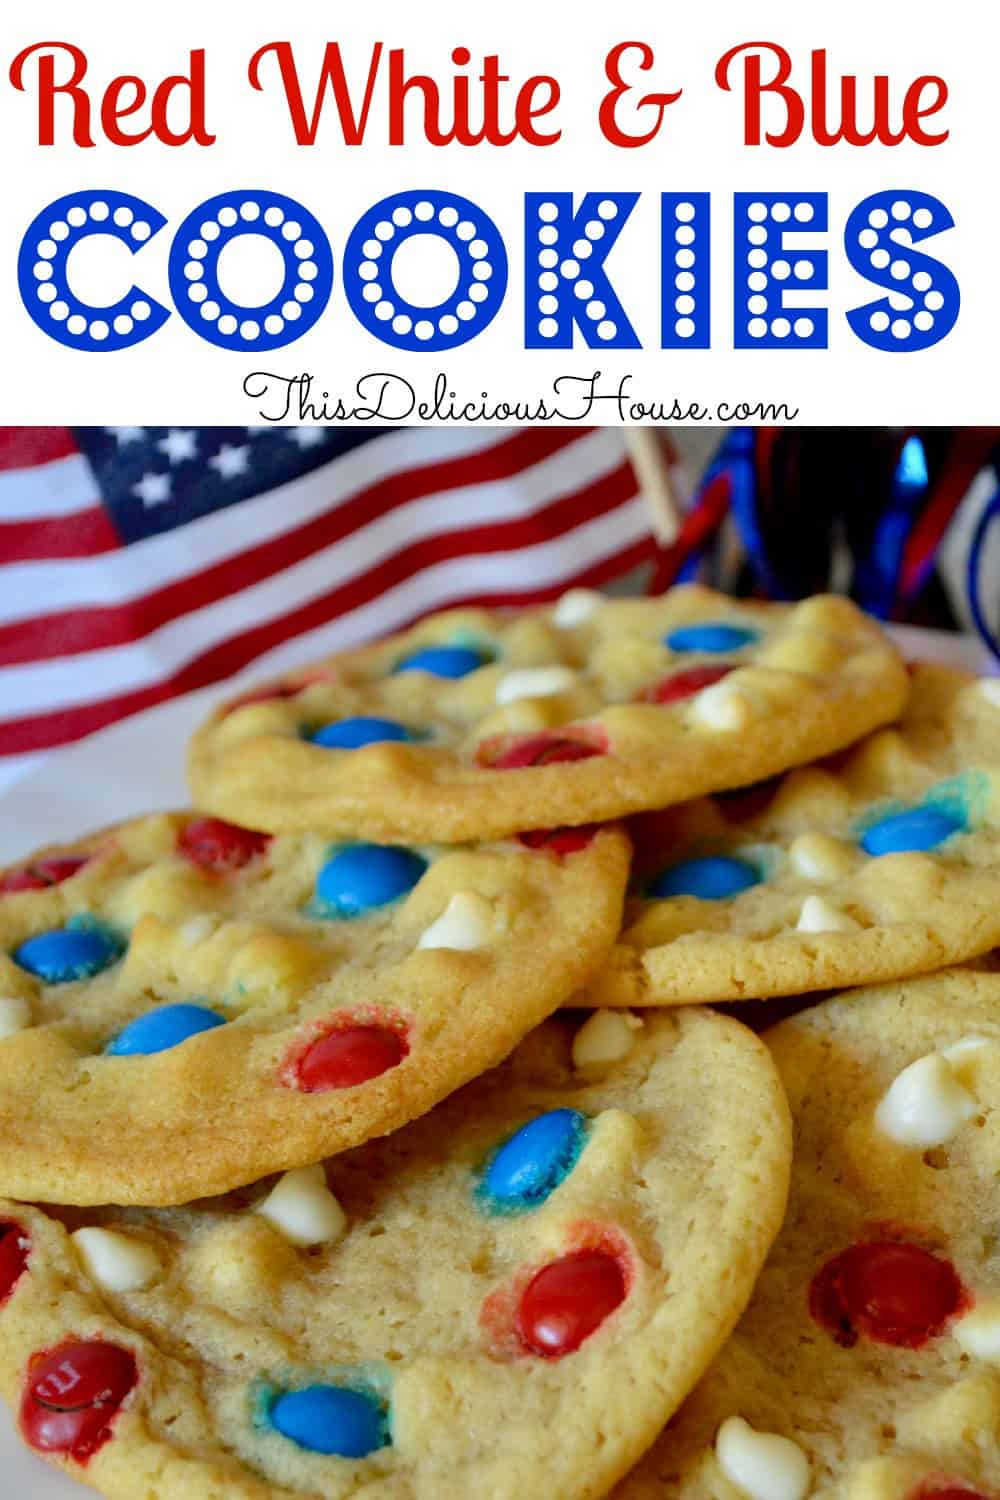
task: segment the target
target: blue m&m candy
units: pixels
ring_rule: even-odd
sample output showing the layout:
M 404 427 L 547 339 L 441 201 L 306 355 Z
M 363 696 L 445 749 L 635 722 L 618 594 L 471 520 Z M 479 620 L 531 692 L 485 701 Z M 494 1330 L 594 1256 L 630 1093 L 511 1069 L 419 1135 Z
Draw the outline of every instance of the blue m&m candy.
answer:
M 723 653 L 738 650 L 758 640 L 758 633 L 750 628 L 718 622 L 706 622 L 677 628 L 664 638 L 665 644 L 674 652 L 692 652 Z
M 356 844 L 341 850 L 323 866 L 316 881 L 316 906 L 322 915 L 347 918 L 354 917 L 397 900 L 413 889 L 427 869 L 427 861 L 408 849 L 372 844 Z
M 761 882 L 761 876 L 757 869 L 745 860 L 722 856 L 709 856 L 680 862 L 662 871 L 648 886 L 648 895 L 654 898 L 665 899 L 682 896 L 690 896 L 705 900 L 722 900 L 731 898 Z
M 870 826 L 859 840 L 864 852 L 876 857 L 898 852 L 925 851 L 936 847 L 966 827 L 964 818 L 957 812 L 940 807 L 924 806 L 887 816 Z
M 542 1114 L 524 1126 L 495 1153 L 481 1179 L 479 1195 L 497 1209 L 515 1210 L 536 1207 L 546 1199 L 572 1170 L 582 1149 L 586 1130 L 586 1118 L 577 1111 L 564 1108 Z
M 414 653 L 397 664 L 395 672 L 423 671 L 442 678 L 459 679 L 477 670 L 491 659 L 485 652 L 466 646 L 437 646 L 425 648 Z
M 226 1024 L 224 1018 L 206 1007 L 188 1003 L 165 1005 L 149 1012 L 130 1023 L 106 1047 L 106 1054 L 112 1056 L 128 1056 L 151 1055 L 176 1047 L 191 1037 Z
M 13 953 L 15 963 L 47 984 L 57 984 L 92 977 L 116 962 L 122 951 L 120 943 L 112 934 L 98 927 L 72 925 L 38 934 L 22 943 Z
M 331 1385 L 317 1384 L 278 1397 L 270 1407 L 269 1418 L 273 1427 L 286 1438 L 308 1451 L 347 1458 L 360 1458 L 390 1443 L 387 1415 L 380 1402 L 368 1393 Z
M 397 721 L 379 717 L 357 716 L 334 721 L 322 727 L 311 736 L 312 742 L 322 747 L 351 750 L 378 743 L 406 741 L 411 738 L 409 731 Z

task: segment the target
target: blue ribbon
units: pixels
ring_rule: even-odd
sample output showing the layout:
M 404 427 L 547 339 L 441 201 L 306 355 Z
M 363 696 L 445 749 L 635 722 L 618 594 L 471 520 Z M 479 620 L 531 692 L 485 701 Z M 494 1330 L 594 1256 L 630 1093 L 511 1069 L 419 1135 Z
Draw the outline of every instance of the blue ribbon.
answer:
M 889 503 L 878 522 L 869 556 L 858 564 L 856 576 L 856 595 L 861 606 L 878 619 L 889 620 L 894 613 L 906 544 L 923 508 L 930 483 L 923 443 L 915 434 L 905 440 L 893 477 Z

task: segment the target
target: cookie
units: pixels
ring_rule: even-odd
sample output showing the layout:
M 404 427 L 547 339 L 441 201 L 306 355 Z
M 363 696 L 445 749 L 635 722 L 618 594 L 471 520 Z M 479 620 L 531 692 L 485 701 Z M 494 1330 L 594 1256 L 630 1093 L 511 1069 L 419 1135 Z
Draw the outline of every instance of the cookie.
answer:
M 223 817 L 278 831 L 326 829 L 388 839 L 498 837 L 539 826 L 586 824 L 748 783 L 842 748 L 898 714 L 907 694 L 904 667 L 877 625 L 844 599 L 822 596 L 792 607 L 738 601 L 699 587 L 682 587 L 659 598 L 619 601 L 576 589 L 553 606 L 507 615 L 464 609 L 431 616 L 403 634 L 357 649 L 226 704 L 195 734 L 189 753 L 189 777 L 197 803 Z
M 741 794 L 704 799 L 635 821 L 637 868 L 623 936 L 609 965 L 589 988 L 585 1002 L 597 1006 L 672 1004 L 771 997 L 887 980 L 928 971 L 978 955 L 1000 944 L 1000 702 L 989 697 L 994 685 L 941 668 L 916 668 L 908 707 L 899 726 L 882 731 L 828 764 L 792 771 L 779 782 Z
M 0 1385 L 29 1444 L 114 1500 L 283 1500 L 287 1497 L 519 1500 L 543 1493 L 552 1500 L 601 1496 L 634 1461 L 703 1371 L 744 1307 L 785 1205 L 790 1149 L 788 1108 L 766 1047 L 740 1024 L 705 1011 L 653 1016 L 628 1031 L 631 1046 L 613 1062 L 562 1017 L 532 1034 L 505 1064 L 395 1135 L 252 1190 L 181 1209 L 46 1211 L 0 1202 Z
M 173 1204 L 254 1181 L 264 1173 L 302 1165 L 398 1127 L 507 1055 L 520 1039 L 573 993 L 606 957 L 619 925 L 628 858 L 627 839 L 616 829 L 463 848 L 336 844 L 315 836 L 273 837 L 181 813 L 143 819 L 0 874 L 0 1192 L 53 1202 Z
M 1000 1175 L 1000 974 L 954 970 L 836 998 L 778 1026 L 766 1035 L 789 1096 L 795 1123 L 796 1150 L 787 1219 L 739 1327 L 701 1384 L 637 1471 L 614 1492 L 614 1500 L 747 1500 L 803 1500 L 807 1494 L 857 1500 L 971 1500 L 1000 1490 L 1000 1257 L 996 1233 L 997 1180 Z

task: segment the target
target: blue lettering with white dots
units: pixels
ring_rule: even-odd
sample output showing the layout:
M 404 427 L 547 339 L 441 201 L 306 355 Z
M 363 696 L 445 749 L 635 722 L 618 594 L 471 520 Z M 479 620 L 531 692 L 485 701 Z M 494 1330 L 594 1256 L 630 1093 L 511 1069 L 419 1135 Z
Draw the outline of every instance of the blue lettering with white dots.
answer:
M 525 201 L 525 348 L 573 348 L 574 328 L 578 328 L 589 348 L 638 349 L 642 345 L 604 269 L 604 262 L 615 244 L 640 196 L 639 192 L 588 193 L 574 214 L 572 193 L 527 193 Z
M 354 317 L 374 338 L 398 350 L 439 354 L 468 343 L 488 328 L 502 309 L 508 285 L 508 255 L 503 232 L 484 209 L 466 198 L 440 189 L 412 189 L 385 197 L 360 216 L 347 238 L 343 267 L 344 296 Z M 178 227 L 169 253 L 168 276 L 173 305 L 191 331 L 216 346 L 245 354 L 283 349 L 314 327 L 328 306 L 334 283 L 333 253 L 322 225 L 303 204 L 264 188 L 222 193 L 203 202 Z M 629 224 L 641 193 L 609 190 L 576 197 L 570 192 L 527 192 L 524 199 L 524 348 L 569 351 L 579 337 L 589 349 L 638 350 L 644 346 L 604 267 L 610 253 Z M 136 254 L 165 226 L 164 216 L 142 199 L 111 190 L 93 189 L 62 196 L 35 217 L 21 240 L 17 283 L 26 310 L 40 331 L 69 348 L 110 353 L 136 346 L 155 334 L 171 316 L 168 307 L 134 285 L 111 307 L 93 307 L 73 292 L 68 277 L 69 252 L 84 238 L 111 234 Z M 825 234 L 829 224 L 826 192 L 767 192 L 734 194 L 734 349 L 820 350 L 829 347 L 829 309 L 818 300 L 803 304 L 802 294 L 824 294 L 829 286 L 828 252 L 799 237 Z M 920 241 L 954 227 L 953 217 L 936 196 L 914 190 L 894 189 L 867 196 L 848 216 L 843 240 L 848 264 L 887 295 L 845 312 L 846 323 L 861 342 L 881 352 L 918 352 L 939 343 L 955 327 L 961 300 L 958 280 L 945 265 L 916 248 Z M 712 348 L 712 203 L 708 191 L 668 192 L 660 194 L 660 346 L 670 350 Z M 243 307 L 224 294 L 218 276 L 221 252 L 254 236 L 267 238 L 282 256 L 282 284 L 263 304 Z M 451 248 L 458 273 L 446 297 L 432 287 L 427 266 L 416 267 L 417 289 L 404 296 L 394 259 L 400 249 L 416 238 L 431 236 Z
M 58 198 L 33 220 L 22 241 L 18 261 L 18 281 L 21 298 L 30 317 L 44 333 L 67 347 L 95 352 L 110 352 L 133 347 L 151 337 L 170 317 L 168 309 L 134 284 L 113 306 L 93 306 L 75 294 L 69 285 L 67 268 L 71 251 L 84 240 L 96 236 L 115 236 L 134 256 L 167 223 L 165 217 L 144 200 L 119 192 L 80 191 Z
M 873 348 L 888 352 L 913 352 L 926 349 L 940 342 L 956 324 L 961 300 L 958 281 L 947 267 L 914 247 L 920 241 L 955 226 L 951 214 L 938 199 L 926 193 L 885 191 L 867 198 L 852 211 L 845 228 L 845 249 L 850 266 L 868 280 L 885 289 L 888 296 L 848 311 L 847 321 L 858 338 Z
M 504 300 L 507 283 L 507 257 L 503 239 L 493 220 L 466 198 L 444 191 L 408 191 L 381 200 L 356 223 L 346 246 L 343 271 L 347 299 L 357 320 L 380 341 L 402 350 L 440 352 L 456 348 L 478 335 L 492 322 Z M 430 306 L 411 303 L 400 291 L 393 277 L 393 260 L 399 248 L 415 236 L 434 236 L 452 249 L 458 262 L 458 277 L 450 295 Z
M 827 229 L 827 199 L 823 192 L 735 194 L 734 263 L 734 348 L 779 348 L 820 349 L 828 347 L 828 312 L 819 306 L 786 306 L 785 289 L 813 291 L 825 290 L 828 284 L 826 251 L 795 251 L 795 233 L 823 231 Z
M 661 346 L 666 349 L 694 348 L 707 349 L 711 347 L 711 216 L 710 193 L 665 193 L 661 195 L 662 256 L 661 313 Z

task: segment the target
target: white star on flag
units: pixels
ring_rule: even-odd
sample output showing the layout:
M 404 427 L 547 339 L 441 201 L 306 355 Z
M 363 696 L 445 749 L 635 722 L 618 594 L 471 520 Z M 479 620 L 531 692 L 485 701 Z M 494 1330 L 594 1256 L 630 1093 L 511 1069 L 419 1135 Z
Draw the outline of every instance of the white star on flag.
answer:
M 171 498 L 172 479 L 169 474 L 158 474 L 147 471 L 138 483 L 132 486 L 132 492 L 142 501 L 143 505 L 147 509 L 166 502 Z
M 115 438 L 119 448 L 142 440 L 145 429 L 140 426 L 121 426 L 117 427 L 109 427 L 104 430 Z
M 222 479 L 234 478 L 247 472 L 250 452 L 250 444 L 239 445 L 223 444 L 218 453 L 209 459 L 209 464 L 216 469 Z
M 158 442 L 157 446 L 167 457 L 172 465 L 188 460 L 194 460 L 197 456 L 197 436 L 193 430 L 170 429 L 165 437 Z
M 289 438 L 303 451 L 322 443 L 324 435 L 324 429 L 315 427 L 296 427 L 289 430 Z

